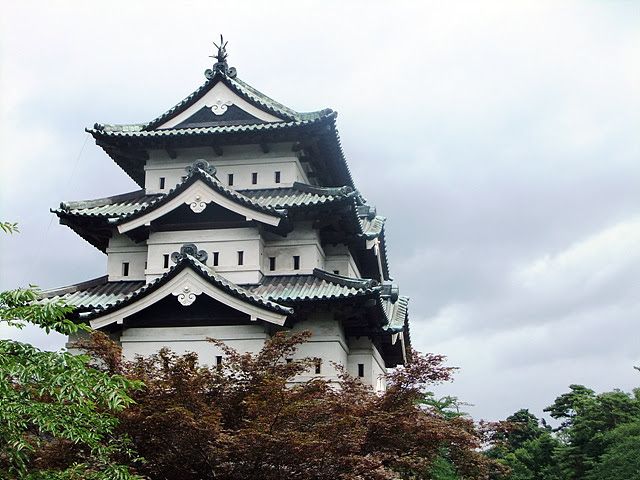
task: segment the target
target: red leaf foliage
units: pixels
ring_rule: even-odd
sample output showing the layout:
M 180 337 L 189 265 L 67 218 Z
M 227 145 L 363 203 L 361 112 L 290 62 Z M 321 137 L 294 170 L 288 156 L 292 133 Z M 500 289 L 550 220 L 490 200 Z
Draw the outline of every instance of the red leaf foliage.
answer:
M 137 472 L 154 480 L 258 479 L 373 480 L 431 478 L 430 471 L 435 459 L 447 459 L 463 479 L 485 479 L 496 466 L 479 451 L 487 435 L 486 426 L 481 432 L 467 416 L 447 417 L 421 402 L 430 385 L 450 380 L 453 368 L 443 366 L 443 356 L 412 352 L 410 364 L 388 373 L 386 393 L 377 394 L 341 369 L 339 383 L 318 379 L 300 383 L 292 382 L 296 376 L 312 369 L 316 359 L 285 361 L 309 337 L 308 333 L 286 335 L 282 333 L 272 337 L 258 355 L 241 354 L 214 340 L 225 353 L 223 366 L 205 366 L 200 364 L 195 354 L 177 355 L 165 349 L 156 355 L 125 363 L 118 362 L 120 353 L 98 334 L 87 348 L 103 358 L 103 367 L 143 381 L 146 388 L 132 393 L 137 403 L 120 414 L 120 432 L 130 437 L 137 452 L 145 460 L 135 465 Z

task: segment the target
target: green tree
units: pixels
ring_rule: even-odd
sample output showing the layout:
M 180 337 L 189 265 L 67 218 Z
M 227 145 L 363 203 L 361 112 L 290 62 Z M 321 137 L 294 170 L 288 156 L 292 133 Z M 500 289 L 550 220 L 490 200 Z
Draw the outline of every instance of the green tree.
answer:
M 605 445 L 604 453 L 600 457 L 599 461 L 593 468 L 587 477 L 587 480 L 640 480 L 640 419 L 631 423 L 622 424 L 603 435 L 603 441 Z
M 117 423 L 116 413 L 121 411 L 133 401 L 127 392 L 140 386 L 139 382 L 117 375 L 110 375 L 90 366 L 90 358 L 85 355 L 74 356 L 69 353 L 42 351 L 28 344 L 7 339 L 0 339 L 0 479 L 53 479 L 122 480 L 136 478 L 128 467 L 114 461 L 115 455 L 127 457 L 128 443 L 113 436 Z M 38 289 L 32 286 L 0 293 L 0 324 L 21 328 L 28 324 L 37 325 L 47 332 L 54 331 L 67 335 L 89 328 L 76 324 L 67 318 L 72 309 L 58 301 L 41 301 Z M 59 453 L 67 450 L 76 450 L 79 461 L 68 463 L 61 459 Z M 15 224 L 0 221 L 0 229 L 9 233 L 18 231 Z

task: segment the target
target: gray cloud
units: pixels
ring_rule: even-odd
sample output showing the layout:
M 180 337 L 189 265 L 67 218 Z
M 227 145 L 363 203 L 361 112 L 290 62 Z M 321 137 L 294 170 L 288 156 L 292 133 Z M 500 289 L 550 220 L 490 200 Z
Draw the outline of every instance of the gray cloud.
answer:
M 212 40 L 222 31 L 229 40 L 230 60 L 244 80 L 295 109 L 310 110 L 329 106 L 339 110 L 340 135 L 359 189 L 387 218 L 391 268 L 404 293 L 412 295 L 412 337 L 419 349 L 444 353 L 462 368 L 455 383 L 442 388 L 476 404 L 469 411 L 486 418 L 504 417 L 520 407 L 542 408 L 571 383 L 582 382 L 599 389 L 637 385 L 631 365 L 637 362 L 638 275 L 640 271 L 640 191 L 637 187 L 640 119 L 639 65 L 635 60 L 640 34 L 633 21 L 637 7 L 630 3 L 558 2 L 322 2 L 295 1 L 269 5 L 258 2 L 164 4 L 111 2 L 108 6 L 22 2 L 5 7 L 1 21 L 0 128 L 1 177 L 0 204 L 1 217 L 21 222 L 21 235 L 0 238 L 0 289 L 35 281 L 45 287 L 67 284 L 104 274 L 104 255 L 52 219 L 47 210 L 62 201 L 103 196 L 138 188 L 90 139 L 86 146 L 84 128 L 96 122 L 137 122 L 151 119 L 182 98 L 203 81 L 202 71 L 208 66 Z M 51 349 L 62 345 L 62 340 L 28 330 L 20 337 Z

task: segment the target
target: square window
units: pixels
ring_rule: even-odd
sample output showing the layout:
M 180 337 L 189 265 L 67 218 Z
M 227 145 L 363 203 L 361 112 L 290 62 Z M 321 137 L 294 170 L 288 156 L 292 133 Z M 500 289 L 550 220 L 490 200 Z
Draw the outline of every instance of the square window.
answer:
M 269 257 L 269 270 L 271 271 L 275 271 L 276 269 L 276 257 Z
M 252 175 L 252 184 L 254 184 L 254 185 L 258 183 L 258 174 L 257 172 L 253 172 Z
M 164 254 L 163 257 L 163 266 L 164 268 L 168 268 L 169 266 L 169 254 Z
M 160 177 L 159 182 L 159 187 L 160 189 L 164 189 L 165 187 L 165 177 Z
M 244 253 L 243 251 L 239 251 L 237 252 L 238 258 L 238 265 L 243 265 L 244 261 Z
M 129 275 L 129 262 L 123 262 L 122 265 L 122 276 L 126 276 L 125 277 Z
M 275 171 L 275 173 L 274 177 L 275 183 L 280 183 L 281 181 L 281 172 L 279 171 Z
M 229 186 L 233 186 L 234 184 L 234 174 L 230 173 L 229 175 L 228 173 L 228 184 Z
M 341 274 L 340 273 L 340 271 L 338 270 L 333 270 L 333 273 L 337 275 Z
M 293 256 L 293 269 L 295 270 L 299 270 L 300 268 L 300 256 Z
M 213 266 L 218 266 L 219 264 L 219 252 L 215 251 L 217 252 L 213 252 Z
M 364 364 L 360 363 L 358 365 L 358 377 L 364 377 Z
M 288 364 L 292 363 L 293 359 L 291 358 L 286 358 L 286 363 Z

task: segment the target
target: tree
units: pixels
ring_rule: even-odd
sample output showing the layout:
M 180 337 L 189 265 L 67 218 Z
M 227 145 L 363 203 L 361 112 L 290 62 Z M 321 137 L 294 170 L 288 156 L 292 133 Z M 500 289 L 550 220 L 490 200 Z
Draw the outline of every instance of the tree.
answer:
M 309 335 L 279 333 L 272 337 L 258 354 L 241 354 L 216 341 L 225 354 L 221 366 L 202 366 L 194 353 L 179 356 L 165 349 L 152 357 L 138 358 L 130 363 L 119 363 L 119 353 L 104 336 L 96 335 L 92 344 L 86 345 L 113 374 L 123 374 L 143 382 L 146 388 L 132 393 L 136 402 L 120 413 L 118 431 L 129 436 L 146 463 L 135 463 L 139 472 L 151 479 L 195 480 L 260 478 L 265 479 L 380 479 L 419 478 L 445 480 L 458 478 L 483 479 L 494 464 L 478 451 L 484 439 L 469 417 L 444 415 L 437 409 L 424 404 L 427 386 L 450 379 L 451 369 L 442 365 L 443 356 L 413 354 L 410 364 L 387 374 L 388 390 L 379 395 L 342 370 L 337 385 L 319 378 L 293 384 L 297 376 L 314 367 L 314 358 L 284 362 Z
M 121 411 L 133 401 L 127 392 L 140 386 L 138 382 L 119 375 L 111 375 L 89 366 L 89 356 L 42 351 L 28 344 L 2 338 L 0 345 L 0 477 L 4 479 L 22 478 L 37 479 L 72 479 L 107 480 L 136 478 L 127 466 L 114 462 L 114 455 L 128 450 L 126 439 L 113 437 L 117 422 L 115 413 Z M 39 289 L 32 286 L 0 293 L 0 323 L 18 328 L 31 324 L 41 327 L 48 333 L 53 330 L 66 335 L 89 328 L 76 324 L 67 318 L 72 308 L 59 301 L 41 301 Z M 58 453 L 68 450 L 76 451 L 78 461 L 71 463 L 64 461 Z M 0 222 L 0 229 L 9 234 L 17 231 L 16 224 Z M 47 459 L 47 452 L 53 456 Z

